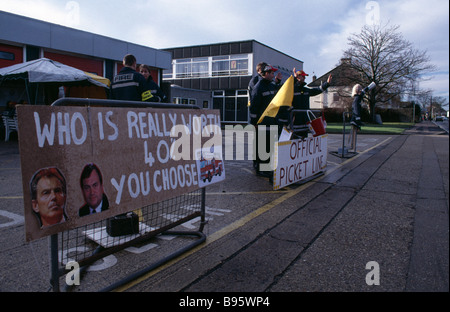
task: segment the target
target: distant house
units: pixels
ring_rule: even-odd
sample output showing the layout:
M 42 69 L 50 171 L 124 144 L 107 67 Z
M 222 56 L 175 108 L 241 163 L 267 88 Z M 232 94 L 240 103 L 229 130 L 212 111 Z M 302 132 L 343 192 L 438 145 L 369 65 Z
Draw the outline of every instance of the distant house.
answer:
M 350 59 L 343 58 L 337 66 L 325 74 L 317 78 L 313 75 L 313 81 L 307 86 L 312 87 L 319 87 L 321 83 L 327 81 L 329 74 L 333 75 L 331 85 L 325 92 L 310 99 L 310 105 L 312 109 L 324 109 L 328 108 L 332 109 L 337 108 L 345 110 L 343 111 L 351 112 L 351 107 L 353 98 L 351 96 L 352 88 L 358 81 L 362 80 L 359 73 L 350 67 Z M 410 121 L 412 117 L 412 106 L 411 102 L 402 100 L 400 96 L 397 96 L 385 102 L 378 102 L 375 109 L 375 114 L 380 114 L 383 120 L 398 121 Z M 368 104 L 363 101 L 362 106 L 368 109 Z
M 341 59 L 340 64 L 336 67 L 322 76 L 318 77 L 313 76 L 313 81 L 307 86 L 312 87 L 319 87 L 322 82 L 326 82 L 330 73 L 332 76 L 332 81 L 330 86 L 326 92 L 311 98 L 310 104 L 312 108 L 316 109 L 331 108 L 341 108 L 350 107 L 352 101 L 351 96 L 352 88 L 359 74 L 349 66 L 349 59 Z
M 342 58 L 338 66 L 325 74 L 317 78 L 313 75 L 313 81 L 307 86 L 312 87 L 319 87 L 321 83 L 327 81 L 329 75 L 332 74 L 332 81 L 331 85 L 327 90 L 327 91 L 317 96 L 311 98 L 311 108 L 319 109 L 328 108 L 346 108 L 350 109 L 352 101 L 351 94 L 353 86 L 360 80 L 359 73 L 349 66 L 350 59 Z M 395 97 L 386 103 L 377 103 L 377 108 L 390 109 L 397 109 L 411 106 L 411 103 L 403 101 L 399 97 Z

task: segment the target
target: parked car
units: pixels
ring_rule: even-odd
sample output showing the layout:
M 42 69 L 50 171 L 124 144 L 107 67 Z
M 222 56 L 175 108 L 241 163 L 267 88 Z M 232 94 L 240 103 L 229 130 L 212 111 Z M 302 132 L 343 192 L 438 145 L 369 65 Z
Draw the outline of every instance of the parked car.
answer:
M 435 121 L 445 121 L 447 118 L 444 116 L 436 116 L 435 119 Z

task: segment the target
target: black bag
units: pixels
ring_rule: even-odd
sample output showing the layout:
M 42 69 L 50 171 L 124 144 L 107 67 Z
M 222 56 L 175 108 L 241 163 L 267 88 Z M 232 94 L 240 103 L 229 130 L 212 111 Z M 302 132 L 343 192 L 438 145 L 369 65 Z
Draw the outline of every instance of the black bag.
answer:
M 133 212 L 129 212 L 131 213 L 121 214 L 107 220 L 107 225 L 106 230 L 109 235 L 113 237 L 118 236 L 134 234 L 139 234 L 139 219 L 138 215 Z

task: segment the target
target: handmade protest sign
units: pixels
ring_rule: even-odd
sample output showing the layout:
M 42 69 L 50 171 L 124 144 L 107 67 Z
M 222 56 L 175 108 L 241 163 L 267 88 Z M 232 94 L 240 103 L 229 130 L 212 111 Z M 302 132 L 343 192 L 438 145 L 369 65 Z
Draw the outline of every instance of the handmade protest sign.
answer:
M 209 184 L 221 181 L 226 177 L 222 160 L 222 140 L 219 111 L 213 110 L 136 108 L 74 107 L 21 105 L 17 107 L 24 204 L 25 225 L 27 241 L 101 220 L 192 191 Z M 200 176 L 205 172 L 209 173 L 205 179 Z

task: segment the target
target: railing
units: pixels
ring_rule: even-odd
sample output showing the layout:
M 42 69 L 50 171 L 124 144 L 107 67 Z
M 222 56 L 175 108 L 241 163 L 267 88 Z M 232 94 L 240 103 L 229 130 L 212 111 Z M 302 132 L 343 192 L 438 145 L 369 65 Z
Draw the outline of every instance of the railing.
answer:
M 294 125 L 296 113 L 297 114 L 307 114 L 308 111 L 315 112 L 321 112 L 321 110 L 301 109 L 291 109 L 289 112 L 289 123 L 290 127 L 293 132 L 294 136 L 302 133 L 309 132 L 309 128 L 308 125 L 304 124 L 300 125 Z
M 356 155 L 357 154 L 356 150 L 357 136 L 357 130 L 355 126 L 352 126 L 349 134 L 348 141 L 351 144 L 350 149 L 346 146 L 346 128 L 347 118 L 351 116 L 351 112 L 343 112 L 342 118 L 343 122 L 342 139 L 342 147 L 337 149 L 339 150 L 338 151 L 334 151 L 330 153 L 334 155 L 343 158 L 350 158 Z

